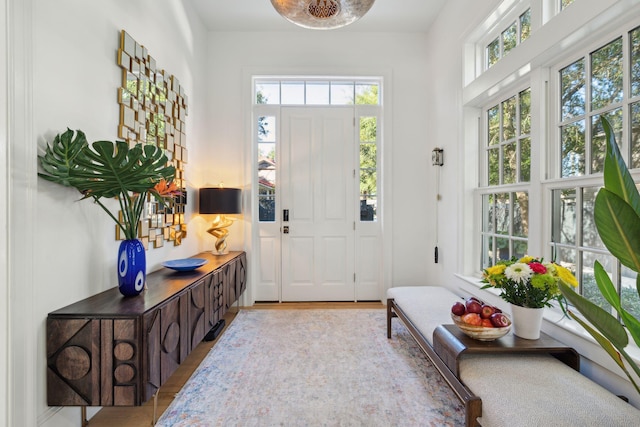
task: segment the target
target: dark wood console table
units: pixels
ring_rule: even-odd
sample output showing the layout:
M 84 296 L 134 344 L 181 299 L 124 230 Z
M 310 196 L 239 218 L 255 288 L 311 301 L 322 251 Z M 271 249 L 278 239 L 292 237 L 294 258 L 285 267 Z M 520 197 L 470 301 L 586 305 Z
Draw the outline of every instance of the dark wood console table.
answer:
M 216 323 L 236 301 L 246 287 L 246 252 L 232 252 L 223 256 L 215 256 L 207 252 L 194 256 L 207 259 L 208 263 L 193 271 L 177 272 L 165 268 L 147 275 L 146 289 L 137 297 L 123 297 L 115 287 L 51 313 L 47 317 L 47 401 L 50 406 L 136 406 L 149 400 Z
M 536 340 L 529 340 L 520 338 L 510 333 L 495 341 L 482 341 L 470 338 L 452 324 L 439 325 L 433 332 L 433 344 L 434 350 L 455 376 L 459 379 L 459 359 L 464 354 L 479 354 L 532 353 L 544 353 L 552 355 L 575 370 L 579 371 L 580 361 L 577 351 L 565 345 L 542 332 L 540 338 Z

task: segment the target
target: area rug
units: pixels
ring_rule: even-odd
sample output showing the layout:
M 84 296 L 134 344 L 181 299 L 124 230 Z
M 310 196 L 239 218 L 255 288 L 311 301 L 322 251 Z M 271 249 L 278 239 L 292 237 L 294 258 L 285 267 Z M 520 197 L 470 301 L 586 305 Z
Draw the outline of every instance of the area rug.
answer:
M 393 322 L 393 339 L 386 338 L 386 311 L 382 309 L 312 309 L 308 310 L 242 310 L 203 361 L 158 421 L 159 426 L 436 426 L 458 426 L 464 424 L 463 406 L 423 354 L 400 322 Z

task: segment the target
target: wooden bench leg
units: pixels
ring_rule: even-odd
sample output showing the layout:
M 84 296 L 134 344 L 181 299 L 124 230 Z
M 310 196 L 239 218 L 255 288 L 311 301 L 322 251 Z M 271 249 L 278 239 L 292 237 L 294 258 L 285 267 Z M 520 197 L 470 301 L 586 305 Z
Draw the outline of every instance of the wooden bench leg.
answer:
M 393 317 L 397 317 L 395 313 L 393 312 L 392 307 L 393 305 L 394 307 L 394 300 L 392 299 L 388 299 L 387 302 L 387 339 L 391 339 L 392 336 L 391 329 L 392 326 L 391 321 Z
M 482 416 L 482 403 L 481 399 L 477 398 L 477 399 L 468 400 L 465 404 L 465 425 L 468 427 L 479 427 L 480 425 L 477 419 Z

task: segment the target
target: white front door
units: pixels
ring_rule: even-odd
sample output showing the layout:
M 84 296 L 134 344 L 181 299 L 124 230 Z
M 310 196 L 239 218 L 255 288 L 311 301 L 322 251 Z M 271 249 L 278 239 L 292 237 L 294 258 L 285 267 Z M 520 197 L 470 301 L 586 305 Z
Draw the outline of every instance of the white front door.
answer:
M 355 209 L 358 198 L 354 193 L 356 142 L 353 108 L 283 107 L 281 111 L 281 142 L 280 149 L 282 165 L 281 200 L 282 216 L 281 229 L 282 267 L 281 301 L 355 301 L 354 262 Z

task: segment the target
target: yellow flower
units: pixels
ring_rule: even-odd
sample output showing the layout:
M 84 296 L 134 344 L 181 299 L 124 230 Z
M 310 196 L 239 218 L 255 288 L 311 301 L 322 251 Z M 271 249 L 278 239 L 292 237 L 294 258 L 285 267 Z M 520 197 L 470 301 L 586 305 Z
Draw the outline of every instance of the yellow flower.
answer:
M 506 268 L 506 265 L 502 264 L 498 264 L 493 266 L 486 269 L 486 271 L 487 275 L 491 276 L 498 275 L 502 274 Z
M 560 280 L 564 283 L 571 286 L 576 287 L 577 287 L 578 283 L 576 278 L 574 276 L 569 270 L 562 266 L 557 264 L 555 264 L 557 275 Z
M 527 255 L 523 256 L 518 262 L 527 264 L 534 260 L 535 258 L 531 256 Z

